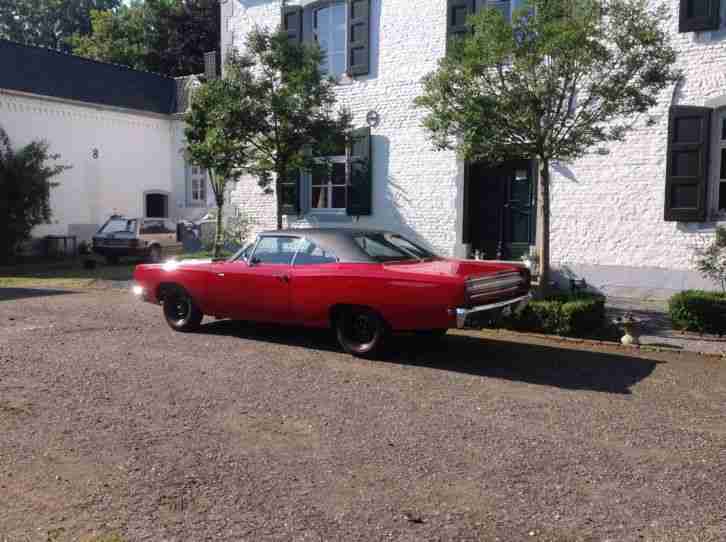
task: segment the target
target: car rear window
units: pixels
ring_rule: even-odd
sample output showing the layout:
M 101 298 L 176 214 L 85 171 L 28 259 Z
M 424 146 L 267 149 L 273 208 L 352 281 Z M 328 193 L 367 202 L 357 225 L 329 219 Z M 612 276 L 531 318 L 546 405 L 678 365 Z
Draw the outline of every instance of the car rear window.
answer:
M 387 233 L 378 233 L 372 232 L 354 236 L 354 240 L 359 247 L 370 257 L 376 261 L 383 262 L 415 260 L 427 259 L 436 257 L 433 253 L 398 235 Z
M 134 233 L 136 230 L 137 220 L 135 219 L 112 218 L 103 226 L 99 233 L 109 234 L 114 233 Z

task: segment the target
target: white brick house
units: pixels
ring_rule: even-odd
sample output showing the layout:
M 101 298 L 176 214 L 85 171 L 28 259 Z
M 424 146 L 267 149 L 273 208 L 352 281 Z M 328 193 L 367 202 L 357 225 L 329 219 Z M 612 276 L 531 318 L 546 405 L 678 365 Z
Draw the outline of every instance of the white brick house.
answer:
M 371 214 L 356 215 L 346 211 L 342 196 L 327 200 L 320 191 L 336 189 L 301 175 L 298 211 L 286 217 L 288 225 L 351 225 L 390 228 L 420 238 L 445 255 L 469 256 L 476 248 L 488 257 L 515 258 L 534 244 L 534 227 L 531 218 L 536 167 L 528 163 L 511 163 L 495 170 L 461 162 L 452 152 L 434 152 L 421 125 L 422 113 L 412 103 L 422 89 L 421 78 L 436 67 L 446 48 L 447 34 L 460 30 L 460 20 L 487 0 L 261 0 L 238 0 L 222 4 L 222 51 L 232 46 L 243 49 L 246 35 L 255 25 L 277 28 L 283 21 L 292 39 L 320 40 L 329 52 L 328 65 L 334 73 L 346 72 L 337 88 L 338 100 L 352 111 L 354 125 L 365 128 L 369 114 L 379 120 L 371 126 Z M 679 54 L 678 63 L 684 74 L 683 81 L 663 94 L 657 107 L 636 122 L 626 142 L 593 149 L 589 156 L 572 164 L 555 164 L 552 191 L 552 261 L 566 275 L 573 274 L 609 294 L 663 297 L 682 288 L 708 286 L 693 269 L 693 247 L 710 240 L 719 221 L 726 225 L 726 150 L 723 167 L 721 146 L 726 147 L 726 65 L 726 24 L 714 0 L 652 0 L 666 4 L 670 15 L 666 23 Z M 275 196 L 263 194 L 252 179 L 242 179 L 232 194 L 232 203 L 257 222 L 257 228 L 274 228 Z M 674 114 L 673 148 L 669 151 L 669 110 Z M 666 191 L 668 154 L 674 168 Z M 495 4 L 506 12 L 513 7 L 507 1 Z M 678 106 L 697 106 L 711 109 L 683 109 Z M 666 192 L 673 198 L 666 210 Z M 696 136 L 695 144 L 682 139 Z

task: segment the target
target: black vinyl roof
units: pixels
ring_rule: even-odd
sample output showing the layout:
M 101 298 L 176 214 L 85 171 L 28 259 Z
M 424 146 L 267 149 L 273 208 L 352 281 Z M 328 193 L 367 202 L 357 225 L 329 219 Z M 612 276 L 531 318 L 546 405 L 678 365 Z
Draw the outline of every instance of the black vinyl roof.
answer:
M 123 66 L 100 62 L 48 49 L 24 45 L 18 43 L 0 39 L 0 88 L 84 102 L 139 110 L 163 114 L 169 114 L 175 112 L 176 90 L 175 80 L 155 73 L 139 71 Z
M 381 233 L 399 235 L 391 231 L 383 230 L 356 228 L 290 228 L 279 230 L 271 230 L 260 233 L 261 236 L 292 236 L 305 238 L 321 247 L 332 251 L 341 263 L 378 263 L 375 259 L 370 256 L 355 242 L 354 238 L 362 234 Z

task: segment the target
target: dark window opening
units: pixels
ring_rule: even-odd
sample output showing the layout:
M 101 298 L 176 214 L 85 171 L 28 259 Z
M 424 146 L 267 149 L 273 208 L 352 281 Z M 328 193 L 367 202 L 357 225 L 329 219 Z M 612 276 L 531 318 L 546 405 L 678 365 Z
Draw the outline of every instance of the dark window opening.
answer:
M 146 208 L 146 216 L 150 218 L 168 218 L 168 196 L 164 194 L 147 194 L 145 198 Z

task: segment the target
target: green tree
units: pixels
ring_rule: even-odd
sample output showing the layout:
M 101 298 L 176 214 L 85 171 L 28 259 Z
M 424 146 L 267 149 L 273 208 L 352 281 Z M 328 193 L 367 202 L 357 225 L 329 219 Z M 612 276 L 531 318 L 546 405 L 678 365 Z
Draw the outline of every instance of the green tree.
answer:
M 240 167 L 247 163 L 246 147 L 243 142 L 248 117 L 244 105 L 246 99 L 236 70 L 229 68 L 224 78 L 209 81 L 194 91 L 190 109 L 185 118 L 186 122 L 185 134 L 187 142 L 186 152 L 190 162 L 207 169 L 217 208 L 216 219 L 216 231 L 213 254 L 215 258 L 220 256 L 224 239 L 223 218 L 223 210 L 225 191 L 228 183 L 235 181 L 240 173 Z
M 52 215 L 49 200 L 50 189 L 57 184 L 50 181 L 68 167 L 47 163 L 59 159 L 59 155 L 50 153 L 48 144 L 43 141 L 35 141 L 17 150 L 13 149 L 7 133 L 0 126 L 0 229 L 3 233 L 0 237 L 0 259 L 4 261 L 12 260 L 19 243 L 28 239 L 33 228 L 43 223 L 48 223 Z
M 248 152 L 247 170 L 258 177 L 260 186 L 269 187 L 274 176 L 276 186 L 278 230 L 282 227 L 282 200 L 288 196 L 284 192 L 295 184 L 289 181 L 300 171 L 326 167 L 325 157 L 332 154 L 350 134 L 350 116 L 346 111 L 333 112 L 336 100 L 332 81 L 320 72 L 321 51 L 317 46 L 290 44 L 285 32 L 273 32 L 263 29 L 255 29 L 248 35 L 245 56 L 237 57 L 236 64 L 248 118 L 243 140 Z
M 204 52 L 218 49 L 219 32 L 218 5 L 217 0 L 134 0 L 113 10 L 91 12 L 92 31 L 91 35 L 77 35 L 72 40 L 75 54 L 98 60 L 126 65 L 139 69 L 175 76 L 204 72 Z
M 120 0 L 12 0 L 0 2 L 0 38 L 6 39 L 26 44 L 70 51 L 69 39 L 75 35 L 88 35 L 91 31 L 91 11 L 96 10 L 107 10 L 115 8 L 120 4 Z
M 517 12 L 509 24 L 497 10 L 487 9 L 470 18 L 471 34 L 450 44 L 450 54 L 440 62 L 437 70 L 423 78 L 424 92 L 415 102 L 426 110 L 425 125 L 438 149 L 455 149 L 462 159 L 492 163 L 514 158 L 537 159 L 539 164 L 537 211 L 537 233 L 541 292 L 546 293 L 550 279 L 550 165 L 552 161 L 571 161 L 584 155 L 592 146 L 602 142 L 622 140 L 632 125 L 634 115 L 643 113 L 656 104 L 659 93 L 680 77 L 673 67 L 676 57 L 661 22 L 666 18 L 665 6 L 652 10 L 644 0 L 532 0 L 530 4 Z

